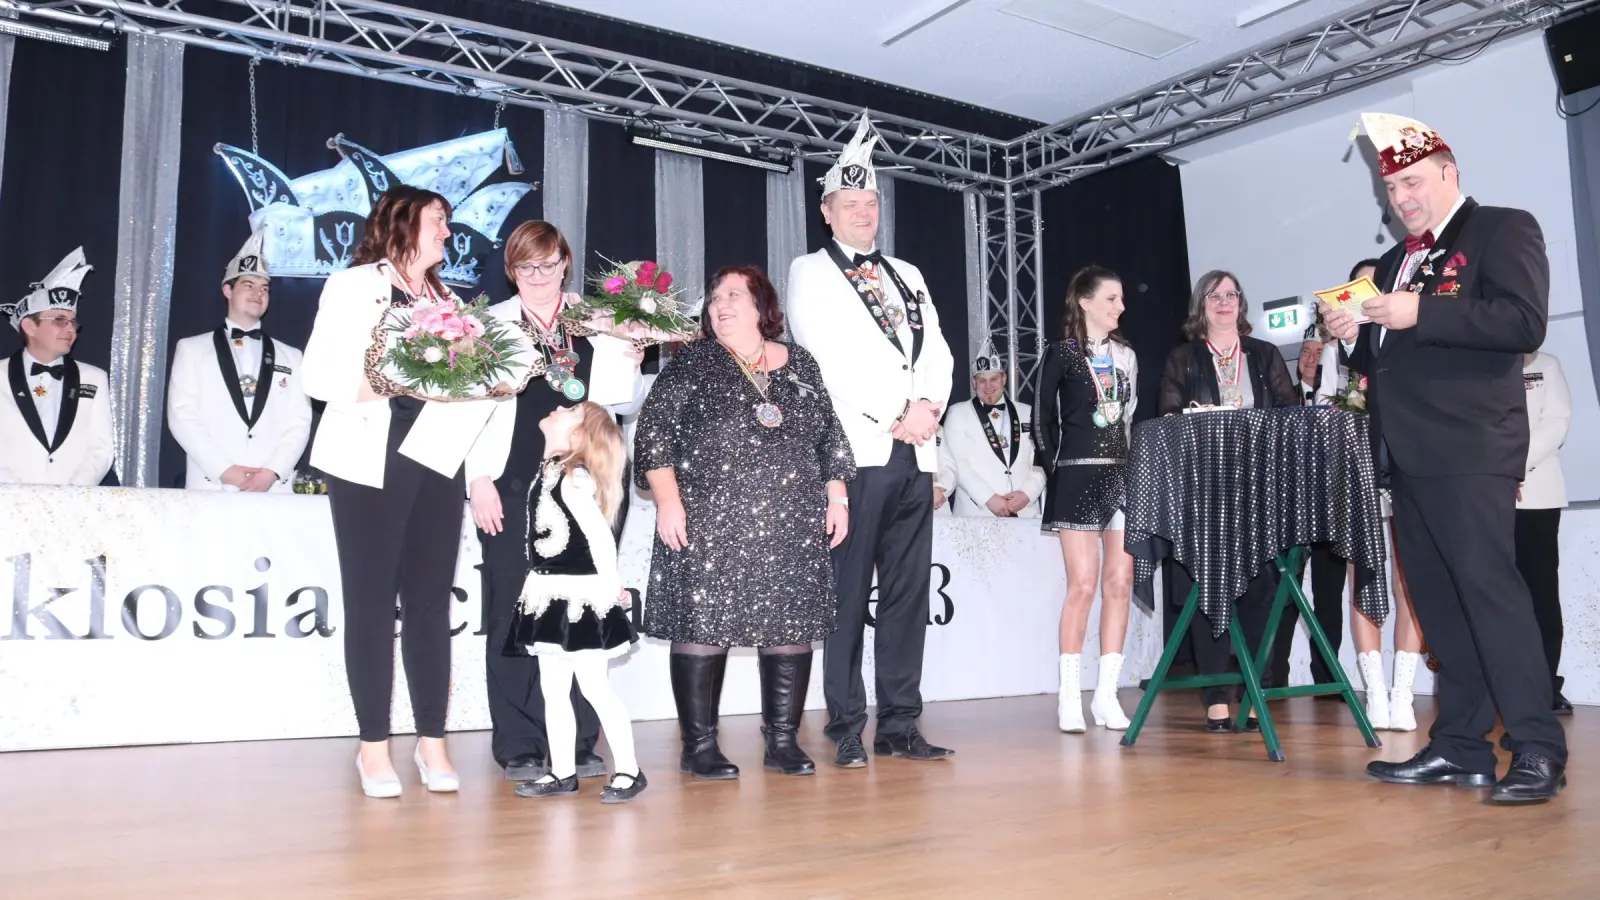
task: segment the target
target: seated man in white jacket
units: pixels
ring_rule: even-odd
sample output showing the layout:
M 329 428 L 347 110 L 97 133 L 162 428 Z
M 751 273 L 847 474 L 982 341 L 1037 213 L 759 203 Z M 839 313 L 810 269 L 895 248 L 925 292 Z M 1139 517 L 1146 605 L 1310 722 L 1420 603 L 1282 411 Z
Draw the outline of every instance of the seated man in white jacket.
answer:
M 263 231 L 256 231 L 226 267 L 221 289 L 227 304 L 227 318 L 215 329 L 180 340 L 175 348 L 168 388 L 168 427 L 187 455 L 185 487 L 192 490 L 233 490 L 249 492 L 292 492 L 296 466 L 309 440 L 312 417 L 311 405 L 301 386 L 301 351 L 267 335 L 261 323 L 270 301 L 269 269 L 263 250 Z
M 1030 428 L 1031 407 L 1011 400 L 1005 394 L 1007 372 L 991 341 L 986 341 L 972 365 L 973 398 L 970 402 L 954 404 L 944 418 L 938 449 L 938 471 L 934 485 L 935 508 L 948 504 L 952 513 L 959 516 L 1038 518 L 1041 514 L 1038 500 L 1046 484 L 1045 473 L 1033 462 L 1034 444 L 1025 433 Z
M 1574 707 L 1562 694 L 1563 679 L 1558 675 L 1563 639 L 1563 623 L 1559 586 L 1559 552 L 1558 543 L 1561 509 L 1568 505 L 1559 451 L 1567 437 L 1571 418 L 1571 396 L 1559 359 L 1543 351 L 1525 356 L 1524 381 L 1530 429 L 1530 442 L 1524 481 L 1520 487 L 1516 507 L 1515 542 L 1516 564 L 1530 591 L 1553 686 L 1553 710 L 1559 715 L 1571 715 Z
M 77 339 L 77 310 L 82 280 L 91 269 L 80 247 L 63 260 L 19 302 L 0 305 L 0 311 L 23 336 L 24 348 L 4 361 L 7 389 L 0 401 L 0 483 L 97 486 L 110 470 L 114 458 L 109 383 L 105 370 L 75 360 L 69 355 Z

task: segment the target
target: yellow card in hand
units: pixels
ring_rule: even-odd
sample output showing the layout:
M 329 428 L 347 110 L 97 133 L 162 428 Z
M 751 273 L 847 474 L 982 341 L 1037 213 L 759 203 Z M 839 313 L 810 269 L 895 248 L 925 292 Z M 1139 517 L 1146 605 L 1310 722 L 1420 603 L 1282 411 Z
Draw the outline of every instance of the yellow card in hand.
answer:
M 1366 322 L 1367 318 L 1362 311 L 1362 304 L 1365 300 L 1379 297 L 1381 293 L 1370 277 L 1364 276 L 1344 285 L 1315 293 L 1319 301 L 1337 309 L 1344 309 L 1350 312 L 1356 322 Z

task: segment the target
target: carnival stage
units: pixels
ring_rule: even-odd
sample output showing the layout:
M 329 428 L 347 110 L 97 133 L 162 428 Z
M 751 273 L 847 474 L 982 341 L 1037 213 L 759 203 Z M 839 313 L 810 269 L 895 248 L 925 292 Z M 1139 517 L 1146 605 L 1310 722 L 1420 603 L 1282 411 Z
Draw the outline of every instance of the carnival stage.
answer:
M 1383 733 L 1384 749 L 1368 751 L 1338 704 L 1304 698 L 1277 703 L 1288 762 L 1266 762 L 1259 736 L 1203 734 L 1198 700 L 1165 695 L 1135 749 L 1120 748 L 1113 733 L 1058 734 L 1052 696 L 930 704 L 922 721 L 928 736 L 959 750 L 951 761 L 931 763 L 874 759 L 865 771 L 820 766 L 816 777 L 792 778 L 762 771 L 757 717 L 724 718 L 724 748 L 744 770 L 738 783 L 695 782 L 676 773 L 676 725 L 670 721 L 638 724 L 639 755 L 651 787 L 631 806 L 602 806 L 593 780 L 577 798 L 517 799 L 489 758 L 486 732 L 452 735 L 452 749 L 464 782 L 460 795 L 427 795 L 405 761 L 406 794 L 397 801 L 366 800 L 355 785 L 353 739 L 331 739 L 20 753 L 0 755 L 0 893 L 10 900 L 234 898 L 605 898 L 616 897 L 887 898 L 914 897 L 1273 898 L 1416 897 L 1592 898 L 1600 868 L 1600 719 L 1585 708 L 1566 722 L 1572 747 L 1571 787 L 1548 806 L 1514 809 L 1484 806 L 1481 790 L 1389 786 L 1361 775 L 1369 759 L 1404 759 L 1424 742 L 1423 733 Z M 823 761 L 822 716 L 808 716 L 804 745 Z M 1418 699 L 1424 730 L 1432 716 L 1431 699 Z M 411 739 L 399 738 L 395 759 L 409 758 Z

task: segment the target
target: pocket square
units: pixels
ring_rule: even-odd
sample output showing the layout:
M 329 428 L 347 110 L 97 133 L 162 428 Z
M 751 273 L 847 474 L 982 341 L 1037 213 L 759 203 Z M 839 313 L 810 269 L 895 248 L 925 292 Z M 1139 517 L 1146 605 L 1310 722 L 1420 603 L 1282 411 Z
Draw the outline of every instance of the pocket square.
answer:
M 1457 251 L 1447 259 L 1444 265 L 1448 267 L 1454 268 L 1465 267 L 1468 263 L 1466 257 L 1462 252 Z

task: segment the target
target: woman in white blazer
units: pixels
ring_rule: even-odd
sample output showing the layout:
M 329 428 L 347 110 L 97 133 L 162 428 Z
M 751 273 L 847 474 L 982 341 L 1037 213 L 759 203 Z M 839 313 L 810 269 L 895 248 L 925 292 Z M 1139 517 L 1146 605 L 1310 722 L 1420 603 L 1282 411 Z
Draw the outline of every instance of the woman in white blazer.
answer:
M 1553 710 L 1559 715 L 1572 715 L 1573 706 L 1562 694 L 1563 679 L 1558 674 L 1564 633 L 1559 586 L 1559 529 L 1561 509 L 1568 505 L 1559 451 L 1568 436 L 1571 418 L 1571 395 L 1558 357 L 1539 351 L 1525 356 L 1524 381 L 1530 429 L 1530 444 L 1524 479 L 1518 493 L 1515 529 L 1516 563 L 1531 594 L 1552 682 Z
M 313 445 L 311 464 L 327 476 L 344 602 L 346 668 L 362 741 L 357 767 L 365 794 L 376 797 L 397 797 L 402 789 L 388 752 L 396 598 L 399 592 L 402 655 L 419 739 L 414 758 L 429 791 L 455 791 L 459 785 L 444 744 L 450 669 L 449 606 L 463 519 L 465 489 L 463 463 L 496 404 L 494 400 L 442 403 L 405 396 L 399 386 L 367 368 L 366 354 L 386 310 L 425 298 L 452 298 L 437 274 L 449 235 L 450 205 L 441 195 L 403 185 L 388 190 L 376 202 L 351 268 L 328 277 L 302 363 L 305 394 L 327 402 Z

